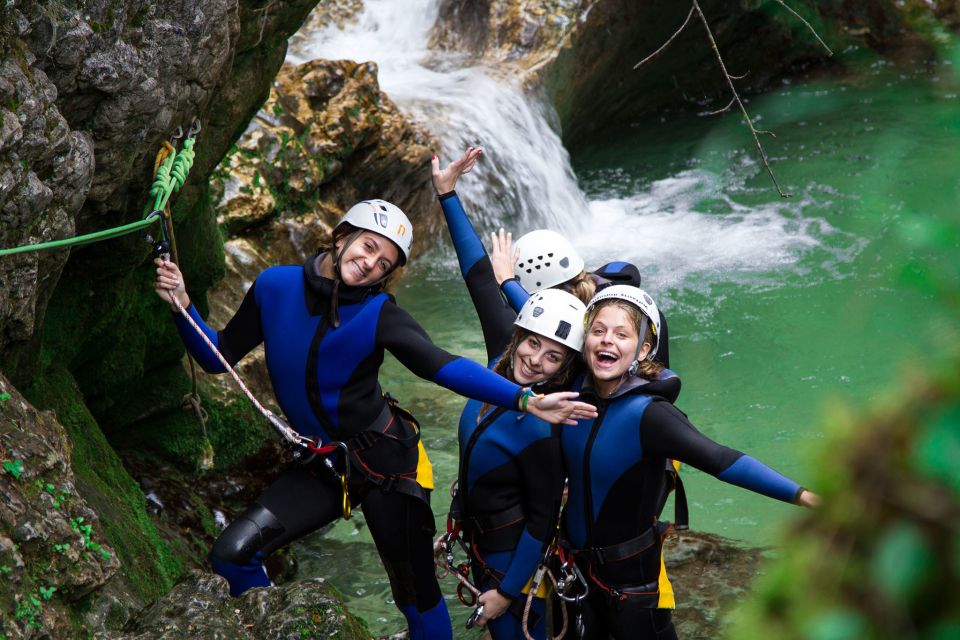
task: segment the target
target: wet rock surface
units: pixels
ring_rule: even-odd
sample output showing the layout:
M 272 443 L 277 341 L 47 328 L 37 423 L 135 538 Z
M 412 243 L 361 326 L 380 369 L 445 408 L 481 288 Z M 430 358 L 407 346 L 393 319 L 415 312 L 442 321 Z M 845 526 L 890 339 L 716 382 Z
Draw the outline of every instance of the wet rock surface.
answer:
M 0 494 L 4 497 L 0 504 L 0 607 L 5 613 L 0 619 L 0 636 L 7 638 L 43 637 L 52 630 L 71 628 L 71 608 L 105 585 L 121 568 L 114 550 L 104 541 L 99 517 L 79 493 L 70 463 L 72 448 L 66 433 L 53 414 L 36 411 L 0 373 Z
M 764 549 L 745 547 L 730 539 L 695 531 L 671 533 L 665 542 L 665 563 L 674 589 L 676 604 L 673 619 L 679 637 L 686 639 L 711 639 L 722 637 L 726 627 L 724 616 L 749 591 L 754 580 L 763 573 Z
M 183 638 L 246 640 L 278 640 L 290 638 L 317 638 L 334 637 L 346 640 L 360 640 L 370 638 L 363 622 L 344 609 L 337 593 L 321 580 L 302 580 L 280 587 L 250 590 L 238 598 L 231 598 L 226 580 L 212 573 L 190 572 L 165 596 L 139 614 L 121 634 L 97 634 L 98 640 L 179 640 Z
M 700 19 L 696 17 L 657 59 L 636 70 L 633 66 L 660 48 L 684 23 L 692 3 L 669 0 L 593 0 L 586 2 L 571 0 L 443 0 L 433 38 L 436 46 L 463 51 L 490 64 L 509 67 L 531 85 L 544 88 L 558 114 L 567 148 L 587 143 L 591 133 L 602 126 L 630 122 L 664 108 L 723 108 L 731 98 Z M 777 79 L 824 62 L 829 55 L 799 18 L 774 3 L 731 3 L 720 0 L 701 0 L 701 6 L 731 75 L 748 75 L 738 82 L 738 90 L 747 95 L 768 88 Z M 918 39 L 908 20 L 909 12 L 942 13 L 947 20 L 949 11 L 931 5 L 901 11 L 906 3 L 877 0 L 858 2 L 798 0 L 787 4 L 815 28 L 820 36 L 837 49 L 849 46 L 885 49 Z

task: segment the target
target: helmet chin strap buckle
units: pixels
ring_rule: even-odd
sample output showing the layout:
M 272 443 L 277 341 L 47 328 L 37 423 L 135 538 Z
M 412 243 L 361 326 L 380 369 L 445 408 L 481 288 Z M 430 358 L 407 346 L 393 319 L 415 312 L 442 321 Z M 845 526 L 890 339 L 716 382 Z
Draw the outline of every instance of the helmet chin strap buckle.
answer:
M 640 361 L 635 358 L 629 367 L 627 372 L 630 377 L 636 376 L 639 370 Z

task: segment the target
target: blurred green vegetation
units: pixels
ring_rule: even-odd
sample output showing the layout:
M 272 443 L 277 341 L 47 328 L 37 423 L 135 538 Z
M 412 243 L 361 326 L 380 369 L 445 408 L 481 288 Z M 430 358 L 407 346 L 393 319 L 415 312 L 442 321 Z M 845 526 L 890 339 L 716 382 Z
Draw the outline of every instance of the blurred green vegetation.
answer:
M 783 555 L 771 563 L 751 596 L 731 617 L 727 637 L 826 640 L 909 638 L 937 640 L 960 637 L 960 341 L 956 327 L 943 332 L 943 341 L 936 353 L 918 354 L 914 365 L 903 365 L 897 384 L 865 414 L 839 403 L 825 411 L 826 437 L 812 461 L 818 473 L 814 485 L 825 501 L 821 509 L 805 513 L 782 539 Z M 960 319 L 960 165 L 929 158 L 932 168 L 946 173 L 943 183 L 946 211 L 908 210 L 900 235 L 913 256 L 901 267 L 898 285 L 916 288 L 930 295 L 937 309 L 915 309 L 918 316 L 934 310 Z M 960 47 L 956 42 L 942 53 L 951 61 L 960 86 Z M 910 326 L 902 328 L 905 341 L 910 339 Z

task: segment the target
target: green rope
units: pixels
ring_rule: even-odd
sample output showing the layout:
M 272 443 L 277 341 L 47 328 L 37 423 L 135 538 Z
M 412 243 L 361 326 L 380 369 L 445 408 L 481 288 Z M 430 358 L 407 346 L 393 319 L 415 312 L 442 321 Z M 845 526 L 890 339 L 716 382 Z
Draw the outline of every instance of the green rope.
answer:
M 153 216 L 149 218 L 125 225 L 71 238 L 53 241 L 32 245 L 28 245 L 6 249 L 0 249 L 0 257 L 14 254 L 59 248 L 88 243 L 119 237 L 142 229 L 159 220 L 159 216 Z
M 166 157 L 157 169 L 155 177 L 150 189 L 150 196 L 154 198 L 153 211 L 164 211 L 172 194 L 184 185 L 195 158 L 195 137 L 187 137 L 179 153 L 174 150 Z M 147 226 L 160 219 L 159 216 L 150 216 L 140 221 L 94 233 L 67 239 L 0 250 L 0 257 L 7 255 L 58 248 L 110 239 L 134 232 Z M 199 131 L 198 125 L 195 131 Z M 150 212 L 145 210 L 145 214 Z
M 195 152 L 193 148 L 196 138 L 188 138 L 184 141 L 182 149 L 178 152 L 172 152 L 166 157 L 159 167 L 153 184 L 151 188 L 150 195 L 155 197 L 154 210 L 160 211 L 164 209 L 173 193 L 179 190 L 184 185 L 195 158 Z

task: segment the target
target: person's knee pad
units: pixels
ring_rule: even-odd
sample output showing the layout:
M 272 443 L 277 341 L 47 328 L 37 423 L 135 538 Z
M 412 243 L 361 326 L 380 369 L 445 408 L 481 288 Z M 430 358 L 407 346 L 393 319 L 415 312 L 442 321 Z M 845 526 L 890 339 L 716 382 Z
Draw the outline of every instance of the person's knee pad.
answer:
M 258 504 L 254 504 L 226 528 L 216 540 L 211 551 L 211 557 L 220 561 L 240 565 L 247 564 L 256 552 L 260 551 L 283 533 L 284 527 L 276 517 L 269 510 Z

